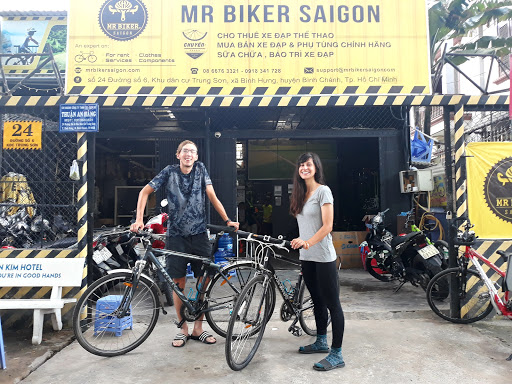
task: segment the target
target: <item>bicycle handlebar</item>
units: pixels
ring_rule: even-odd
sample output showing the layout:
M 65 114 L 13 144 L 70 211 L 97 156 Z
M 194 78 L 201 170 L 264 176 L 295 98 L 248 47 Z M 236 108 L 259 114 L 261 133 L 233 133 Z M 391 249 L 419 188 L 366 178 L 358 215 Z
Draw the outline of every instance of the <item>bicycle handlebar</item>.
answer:
M 240 230 L 236 230 L 234 227 L 228 226 L 221 226 L 209 224 L 206 227 L 216 233 L 223 232 L 230 233 L 234 233 L 243 238 L 251 239 L 255 239 L 260 241 L 277 245 L 281 245 L 291 249 L 291 244 L 288 240 L 274 238 L 270 236 L 266 235 L 261 235 L 253 233 Z
M 470 223 L 469 217 L 463 216 L 456 218 L 452 219 L 452 226 L 457 230 L 457 234 L 454 238 L 454 245 L 463 245 L 470 246 L 474 244 L 477 238 L 474 232 L 469 230 L 475 226 Z M 458 222 L 467 222 L 464 226 L 464 230 L 459 229 Z

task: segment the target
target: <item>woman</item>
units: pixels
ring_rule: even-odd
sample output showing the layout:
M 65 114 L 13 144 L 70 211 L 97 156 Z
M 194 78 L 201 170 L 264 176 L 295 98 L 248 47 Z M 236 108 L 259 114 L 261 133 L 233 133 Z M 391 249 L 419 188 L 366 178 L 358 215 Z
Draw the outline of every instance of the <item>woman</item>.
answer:
M 329 353 L 326 358 L 314 364 L 313 368 L 322 371 L 343 367 L 344 363 L 341 350 L 344 331 L 344 317 L 339 298 L 339 285 L 336 264 L 336 255 L 331 235 L 334 214 L 333 205 L 333 198 L 330 188 L 325 184 L 322 165 L 317 153 L 304 153 L 299 157 L 293 179 L 293 189 L 290 206 L 291 214 L 297 218 L 299 229 L 299 238 L 292 239 L 291 244 L 294 249 L 300 248 L 300 257 L 303 276 L 307 287 L 310 292 L 314 305 L 314 312 L 317 330 L 317 338 L 314 343 L 299 348 L 299 353 Z M 327 329 L 329 312 L 332 320 L 332 333 L 333 337 L 330 350 L 327 341 Z

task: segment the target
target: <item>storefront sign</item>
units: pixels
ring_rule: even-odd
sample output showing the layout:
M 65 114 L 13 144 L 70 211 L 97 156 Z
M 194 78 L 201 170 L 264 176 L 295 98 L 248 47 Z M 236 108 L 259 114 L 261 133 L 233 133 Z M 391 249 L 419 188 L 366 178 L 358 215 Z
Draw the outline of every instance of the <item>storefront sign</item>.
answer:
M 66 88 L 68 94 L 93 95 L 126 95 L 214 96 L 376 94 L 431 94 L 426 7 L 426 0 L 320 0 L 316 2 L 285 0 L 279 2 L 244 0 L 234 3 L 230 0 L 203 2 L 183 0 L 91 0 L 86 2 L 74 1 L 70 3 L 68 65 Z
M 3 138 L 3 149 L 8 150 L 42 150 L 42 121 L 4 121 Z
M 498 239 L 502 238 L 509 239 L 512 231 L 512 143 L 497 142 L 491 143 L 482 142 L 478 143 L 469 143 L 466 149 L 467 154 L 468 192 L 468 208 L 470 220 L 475 226 L 475 232 L 479 237 L 487 239 Z
M 58 286 L 76 286 L 76 278 L 74 273 L 68 273 L 74 271 L 78 268 L 83 268 L 85 259 L 80 258 L 0 258 L 0 280 L 7 286 L 47 286 L 50 284 Z
M 99 129 L 99 108 L 98 104 L 60 104 L 60 111 L 59 132 L 97 132 Z

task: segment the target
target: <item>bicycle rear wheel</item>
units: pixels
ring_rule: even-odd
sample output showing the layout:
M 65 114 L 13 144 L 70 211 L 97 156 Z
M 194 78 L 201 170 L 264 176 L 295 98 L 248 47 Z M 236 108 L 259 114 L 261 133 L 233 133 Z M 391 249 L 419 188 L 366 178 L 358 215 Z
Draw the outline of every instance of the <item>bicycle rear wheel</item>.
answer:
M 302 281 L 299 292 L 300 313 L 299 320 L 301 326 L 305 333 L 311 336 L 317 336 L 317 330 L 315 318 L 314 313 L 314 305 L 312 301 L 311 296 L 303 279 Z M 329 315 L 327 326 L 331 323 L 330 313 Z
M 12 65 L 25 65 L 26 62 L 24 58 L 20 57 L 9 57 L 5 63 L 5 65 L 9 66 Z
M 147 278 L 141 277 L 135 289 L 132 283 L 132 274 L 127 272 L 116 272 L 101 278 L 92 284 L 79 299 L 75 307 L 72 318 L 74 331 L 77 340 L 82 347 L 91 353 L 107 357 L 120 355 L 135 349 L 147 339 L 157 323 L 159 312 L 158 290 L 153 282 Z M 116 317 L 122 298 L 132 296 L 129 312 L 122 318 Z
M 226 337 L 229 321 L 236 301 L 246 284 L 259 272 L 254 262 L 240 262 L 226 267 L 222 272 L 227 276 L 230 283 L 239 290 L 237 293 L 221 274 L 215 276 L 209 286 L 206 296 L 209 311 L 205 315 L 206 319 L 212 330 L 222 337 Z M 273 288 L 269 291 L 270 315 L 274 309 L 276 298 L 276 293 Z
M 261 342 L 269 316 L 270 307 L 268 290 L 273 289 L 271 284 L 270 277 L 265 275 L 258 275 L 251 280 L 245 287 L 236 303 L 228 326 L 225 349 L 226 359 L 229 366 L 232 370 L 238 371 L 246 367 L 250 362 L 254 356 Z
M 483 280 L 477 272 L 473 270 L 467 269 L 464 277 L 461 268 L 450 268 L 439 273 L 432 278 L 427 287 L 427 300 L 430 307 L 437 315 L 446 320 L 455 323 L 468 324 L 482 319 L 489 315 L 493 309 L 487 287 Z M 452 311 L 451 306 L 452 299 L 461 310 Z

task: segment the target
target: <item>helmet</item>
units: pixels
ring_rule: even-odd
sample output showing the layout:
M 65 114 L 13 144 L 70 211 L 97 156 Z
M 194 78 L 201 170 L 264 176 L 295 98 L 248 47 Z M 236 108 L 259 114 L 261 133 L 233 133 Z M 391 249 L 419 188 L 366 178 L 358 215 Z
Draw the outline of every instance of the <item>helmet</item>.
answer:
M 32 33 L 36 32 L 36 29 L 32 27 L 30 28 L 28 28 L 27 31 L 28 33 Z

